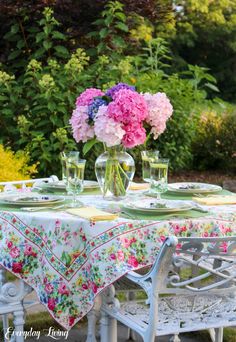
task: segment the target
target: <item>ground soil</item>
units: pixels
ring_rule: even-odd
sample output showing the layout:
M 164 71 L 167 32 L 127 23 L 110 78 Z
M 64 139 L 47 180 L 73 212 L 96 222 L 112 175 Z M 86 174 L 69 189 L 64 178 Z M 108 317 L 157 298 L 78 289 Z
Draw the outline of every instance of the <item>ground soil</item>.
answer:
M 232 181 L 236 182 L 236 174 L 228 174 L 221 171 L 215 171 L 211 170 L 213 171 L 183 171 L 179 173 L 174 173 L 169 175 L 169 182 L 185 182 L 183 181 L 199 182 L 222 185 L 226 182 L 228 182 Z

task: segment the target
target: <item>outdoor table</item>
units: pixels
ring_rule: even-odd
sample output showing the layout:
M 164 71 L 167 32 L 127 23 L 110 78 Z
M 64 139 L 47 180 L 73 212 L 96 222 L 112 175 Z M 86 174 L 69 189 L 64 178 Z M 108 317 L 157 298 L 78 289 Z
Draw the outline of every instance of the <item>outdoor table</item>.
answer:
M 236 204 L 227 206 L 212 206 L 208 214 L 196 212 L 189 214 L 146 217 L 135 219 L 120 217 L 113 221 L 105 221 L 91 222 L 85 219 L 67 213 L 65 209 L 33 212 L 27 212 L 11 208 L 0 209 L 0 264 L 6 269 L 31 286 L 36 292 L 40 301 L 47 309 L 53 318 L 63 327 L 69 331 L 78 321 L 90 311 L 94 304 L 96 296 L 107 287 L 131 270 L 137 270 L 152 264 L 163 242 L 167 236 L 174 235 L 178 237 L 192 236 L 202 237 L 231 236 L 236 234 Z M 105 203 L 101 195 L 91 195 L 81 197 L 82 203 L 94 205 Z

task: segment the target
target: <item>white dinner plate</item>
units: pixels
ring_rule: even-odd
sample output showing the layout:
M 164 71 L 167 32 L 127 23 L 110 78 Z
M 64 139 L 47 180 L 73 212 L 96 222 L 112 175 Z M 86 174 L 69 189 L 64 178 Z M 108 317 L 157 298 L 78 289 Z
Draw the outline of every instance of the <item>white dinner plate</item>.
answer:
M 42 185 L 43 189 L 47 189 L 51 191 L 66 191 L 66 186 L 64 182 L 63 181 L 59 181 L 57 182 L 53 182 L 45 183 Z M 99 188 L 99 186 L 98 182 L 94 181 L 86 180 L 84 182 L 84 190 L 94 190 Z
M 168 191 L 174 192 L 177 193 L 198 194 L 214 193 L 222 190 L 222 187 L 220 186 L 211 184 L 194 182 L 182 182 L 180 183 L 170 183 L 168 186 Z
M 15 206 L 22 206 L 20 207 L 29 206 L 43 206 L 52 205 L 64 202 L 64 198 L 55 196 L 41 195 L 29 194 L 25 195 L 21 194 L 23 195 L 11 195 L 1 196 L 0 199 L 0 204 Z
M 127 209 L 135 211 L 138 213 L 149 213 L 147 214 L 154 213 L 152 214 L 159 213 L 166 213 L 179 212 L 191 210 L 193 207 L 193 205 L 185 201 L 173 200 L 161 200 L 149 199 L 145 199 L 141 201 L 128 202 L 124 203 L 123 207 Z

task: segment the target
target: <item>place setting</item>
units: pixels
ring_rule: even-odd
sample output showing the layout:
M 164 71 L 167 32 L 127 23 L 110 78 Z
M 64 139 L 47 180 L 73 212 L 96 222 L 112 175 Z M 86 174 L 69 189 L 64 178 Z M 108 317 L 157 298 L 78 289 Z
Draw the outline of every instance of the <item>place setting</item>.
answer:
M 64 151 L 60 153 L 61 167 L 61 171 L 62 179 L 51 182 L 44 182 L 38 186 L 37 186 L 35 190 L 48 193 L 68 194 L 73 186 L 73 185 L 68 183 L 68 178 L 67 174 L 70 173 L 70 179 L 75 177 L 71 174 L 78 174 L 82 172 L 84 173 L 85 165 L 86 161 L 80 158 L 80 153 L 76 151 L 63 152 Z M 91 180 L 83 180 L 83 192 L 97 191 L 100 189 L 97 181 Z
M 122 208 L 125 212 L 134 214 L 138 217 L 145 216 L 156 218 L 158 216 L 162 217 L 171 216 L 181 216 L 183 215 L 191 217 L 197 217 L 208 214 L 209 212 L 208 208 L 201 206 L 200 203 L 193 201 L 192 197 L 182 198 L 182 194 L 190 194 L 193 196 L 211 194 L 217 193 L 223 189 L 220 186 L 194 182 L 192 183 L 184 182 L 186 183 L 176 183 L 168 184 L 168 172 L 169 160 L 165 158 L 160 157 L 158 151 L 153 150 L 153 151 L 141 151 L 142 163 L 142 176 L 146 183 L 142 183 L 149 185 L 149 189 L 142 192 L 142 196 L 131 198 L 122 204 Z
M 19 210 L 32 212 L 44 210 L 57 210 L 65 207 L 65 198 L 57 196 L 43 195 L 31 193 L 23 194 L 18 195 L 14 194 L 1 194 L 0 199 L 0 206 L 5 210 Z

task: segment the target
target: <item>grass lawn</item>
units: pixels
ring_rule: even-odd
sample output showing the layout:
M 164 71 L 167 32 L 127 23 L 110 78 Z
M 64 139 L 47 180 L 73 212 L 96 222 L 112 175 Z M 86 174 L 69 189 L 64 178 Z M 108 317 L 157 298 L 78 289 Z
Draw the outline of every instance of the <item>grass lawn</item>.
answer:
M 40 313 L 28 315 L 27 316 L 26 318 L 25 331 L 30 331 L 31 327 L 34 330 L 39 330 L 43 333 L 44 332 L 48 332 L 48 329 L 51 327 L 62 330 L 61 326 L 56 323 L 47 312 L 40 312 Z M 236 342 L 236 329 L 229 328 L 225 328 L 224 331 L 224 342 Z M 203 342 L 211 342 L 211 340 L 208 332 L 206 331 L 201 331 L 199 332 L 194 332 L 190 334 L 188 333 L 185 335 L 188 336 L 195 337 L 199 339 Z M 80 329 L 80 327 L 85 325 L 87 321 L 85 317 L 80 323 L 75 325 L 76 326 L 72 329 Z M 0 325 L 0 329 L 2 330 L 2 325 Z M 2 341 L 1 337 L 0 341 Z

